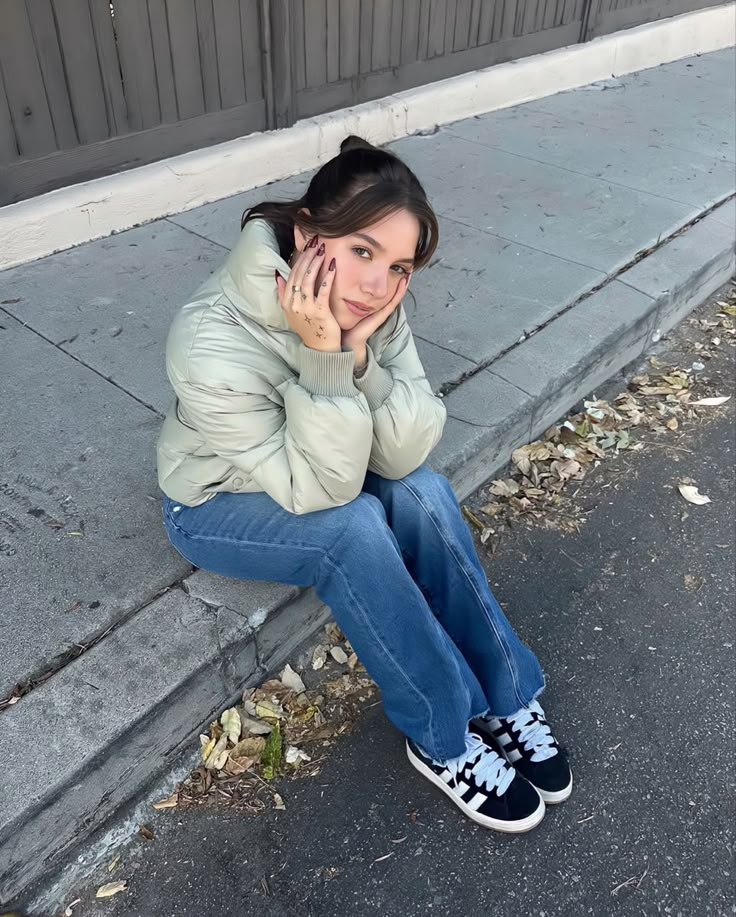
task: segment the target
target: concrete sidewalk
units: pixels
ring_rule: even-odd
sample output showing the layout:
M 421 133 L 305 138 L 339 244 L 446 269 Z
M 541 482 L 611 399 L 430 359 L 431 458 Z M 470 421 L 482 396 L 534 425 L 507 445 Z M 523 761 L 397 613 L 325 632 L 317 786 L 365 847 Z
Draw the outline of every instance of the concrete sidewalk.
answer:
M 33 689 L 1 711 L 0 752 L 5 763 L 5 792 L 0 795 L 0 904 L 12 899 L 141 789 L 247 681 L 257 681 L 330 614 L 311 592 L 270 584 L 231 581 L 192 570 L 169 546 L 162 528 L 154 465 L 154 441 L 171 396 L 163 365 L 164 340 L 173 314 L 236 241 L 241 211 L 262 199 L 298 196 L 311 177 L 309 173 L 0 273 L 0 356 L 3 368 L 0 465 L 0 700 L 18 685 Z M 416 171 L 440 217 L 441 242 L 436 259 L 414 282 L 409 315 L 430 380 L 448 406 L 448 428 L 430 463 L 450 476 L 461 499 L 506 462 L 511 448 L 535 436 L 577 400 L 635 357 L 734 272 L 735 202 L 734 53 L 731 48 L 465 121 L 390 145 Z

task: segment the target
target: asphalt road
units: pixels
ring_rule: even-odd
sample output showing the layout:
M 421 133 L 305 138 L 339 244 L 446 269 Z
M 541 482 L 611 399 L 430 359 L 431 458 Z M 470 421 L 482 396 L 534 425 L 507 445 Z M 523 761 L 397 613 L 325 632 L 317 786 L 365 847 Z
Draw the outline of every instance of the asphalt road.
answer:
M 588 519 L 577 534 L 518 529 L 505 538 L 495 556 L 484 556 L 491 583 L 521 635 L 538 652 L 549 681 L 542 703 L 571 757 L 577 785 L 568 803 L 551 808 L 540 828 L 523 836 L 502 836 L 477 827 L 407 764 L 402 739 L 377 706 L 368 709 L 352 733 L 340 739 L 317 779 L 283 781 L 280 790 L 288 809 L 250 816 L 206 808 L 159 813 L 155 820 L 156 840 L 124 856 L 124 866 L 113 878 L 128 878 L 127 892 L 100 902 L 88 888 L 73 917 L 102 914 L 112 917 L 256 917 L 288 917 L 469 915 L 534 917 L 668 914 L 677 917 L 733 914 L 734 652 L 734 402 L 714 419 L 681 432 L 676 449 L 654 446 L 645 454 L 623 456 L 586 478 L 577 497 Z M 678 478 L 690 476 L 713 502 L 689 507 L 673 488 Z M 733 349 L 708 368 L 717 385 L 733 392 Z

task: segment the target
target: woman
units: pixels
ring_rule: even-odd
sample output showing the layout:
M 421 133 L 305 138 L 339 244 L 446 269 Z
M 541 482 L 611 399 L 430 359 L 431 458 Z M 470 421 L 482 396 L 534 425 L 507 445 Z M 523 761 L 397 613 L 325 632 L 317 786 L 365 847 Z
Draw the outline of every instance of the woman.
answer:
M 440 788 L 473 820 L 492 829 L 519 833 L 539 824 L 547 803 L 561 802 L 572 792 L 572 773 L 536 699 L 544 684 L 539 662 L 516 636 L 491 593 L 449 482 L 423 465 L 444 429 L 445 407 L 428 385 L 401 303 L 413 272 L 429 263 L 437 245 L 438 223 L 417 178 L 400 159 L 352 135 L 341 144 L 341 153 L 321 167 L 301 200 L 260 204 L 243 215 L 240 239 L 226 260 L 175 318 L 166 344 L 167 369 L 177 402 L 165 421 L 157 448 L 165 527 L 172 544 L 192 565 L 230 577 L 314 586 L 382 692 L 384 711 L 405 737 L 411 765 Z

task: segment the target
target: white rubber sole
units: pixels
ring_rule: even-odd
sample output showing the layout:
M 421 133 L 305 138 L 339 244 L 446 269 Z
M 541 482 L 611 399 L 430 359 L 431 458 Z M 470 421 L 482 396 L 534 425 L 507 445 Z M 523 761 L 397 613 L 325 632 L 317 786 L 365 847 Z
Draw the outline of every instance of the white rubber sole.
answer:
M 470 819 L 486 828 L 504 833 L 522 833 L 532 830 L 541 822 L 545 814 L 545 803 L 541 796 L 536 810 L 525 818 L 514 821 L 509 821 L 491 818 L 475 811 L 468 807 L 461 798 L 454 794 L 451 788 L 446 784 L 419 758 L 414 754 L 410 746 L 406 742 L 406 751 L 410 762 L 418 771 L 446 794 L 464 813 Z

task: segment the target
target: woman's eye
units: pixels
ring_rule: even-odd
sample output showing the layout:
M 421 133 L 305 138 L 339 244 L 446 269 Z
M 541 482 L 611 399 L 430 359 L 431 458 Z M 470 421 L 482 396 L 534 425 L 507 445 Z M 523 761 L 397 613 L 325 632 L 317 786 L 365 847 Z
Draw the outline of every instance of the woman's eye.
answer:
M 357 253 L 364 252 L 370 256 L 369 250 L 359 246 L 355 246 L 357 247 L 353 247 L 353 251 Z M 407 270 L 403 266 L 399 265 L 393 265 L 393 268 L 398 268 L 401 274 L 407 273 Z

